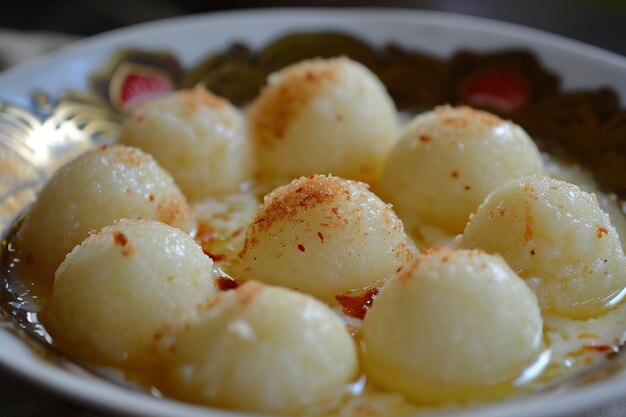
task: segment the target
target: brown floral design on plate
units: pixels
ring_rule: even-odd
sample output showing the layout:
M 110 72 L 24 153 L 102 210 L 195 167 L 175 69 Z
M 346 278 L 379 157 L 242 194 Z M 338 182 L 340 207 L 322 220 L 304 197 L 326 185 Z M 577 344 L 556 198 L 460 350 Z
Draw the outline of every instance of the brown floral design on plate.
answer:
M 240 106 L 247 104 L 258 94 L 269 74 L 290 64 L 308 58 L 344 55 L 361 62 L 373 71 L 387 87 L 399 110 L 414 113 L 429 109 L 439 104 L 465 104 L 490 111 L 522 125 L 537 141 L 542 148 L 579 162 L 593 170 L 600 183 L 624 196 L 626 191 L 626 110 L 620 108 L 617 94 L 611 89 L 576 91 L 562 91 L 558 75 L 546 69 L 531 51 L 518 49 L 478 53 L 460 50 L 448 59 L 442 59 L 419 51 L 407 50 L 393 43 L 377 49 L 350 35 L 334 32 L 317 33 L 295 33 L 282 36 L 257 52 L 238 42 L 213 52 L 192 68 L 184 69 L 173 52 L 153 52 L 125 49 L 114 52 L 106 66 L 91 75 L 92 92 L 71 92 L 54 101 L 44 95 L 35 95 L 35 102 L 44 103 L 49 107 L 44 112 L 41 105 L 29 110 L 46 124 L 52 118 L 76 125 L 82 139 L 73 138 L 70 142 L 99 144 L 111 138 L 126 111 L 145 100 L 182 88 L 203 84 L 210 90 Z M 59 119 L 69 106 L 74 112 L 70 119 Z M 6 104 L 0 110 L 3 118 L 9 117 Z M 0 126 L 0 137 L 8 135 Z

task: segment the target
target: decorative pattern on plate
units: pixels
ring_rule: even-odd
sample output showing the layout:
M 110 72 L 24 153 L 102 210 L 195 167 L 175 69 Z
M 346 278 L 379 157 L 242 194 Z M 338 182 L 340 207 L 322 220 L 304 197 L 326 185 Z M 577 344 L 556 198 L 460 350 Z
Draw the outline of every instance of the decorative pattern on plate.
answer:
M 479 53 L 460 51 L 446 60 L 416 51 L 409 51 L 393 44 L 376 49 L 353 37 L 339 33 L 296 33 L 279 38 L 257 52 L 241 44 L 234 44 L 210 55 L 193 68 L 184 69 L 176 57 L 170 52 L 152 52 L 124 49 L 113 54 L 105 67 L 91 75 L 92 92 L 68 92 L 55 99 L 40 92 L 33 93 L 33 106 L 27 110 L 0 101 L 0 226 L 5 235 L 47 177 L 59 166 L 88 148 L 115 140 L 125 113 L 144 100 L 165 94 L 173 90 L 203 84 L 210 90 L 240 106 L 247 104 L 257 96 L 269 74 L 290 64 L 307 58 L 345 55 L 366 65 L 382 80 L 400 110 L 415 113 L 446 103 L 465 104 L 491 111 L 520 124 L 546 149 L 563 154 L 585 164 L 593 170 L 601 183 L 626 195 L 626 110 L 620 109 L 617 94 L 611 90 L 563 92 L 557 75 L 545 69 L 530 51 L 514 50 Z M 5 260 L 0 297 L 0 309 L 9 320 L 41 341 L 42 334 L 36 323 L 18 315 L 22 308 L 14 303 L 22 300 L 14 280 L 6 271 Z M 624 356 L 602 370 L 608 375 L 621 369 Z
M 175 89 L 192 87 L 200 83 L 215 93 L 241 106 L 251 101 L 259 92 L 269 74 L 292 63 L 317 56 L 326 57 L 345 55 L 368 66 L 384 83 L 400 110 L 416 113 L 444 103 L 465 104 L 491 111 L 520 124 L 545 148 L 562 153 L 590 167 L 602 184 L 622 194 L 626 193 L 626 174 L 622 168 L 626 163 L 626 111 L 619 108 L 618 96 L 611 90 L 563 92 L 558 76 L 545 69 L 529 50 L 512 50 L 478 53 L 459 51 L 447 60 L 416 51 L 409 51 L 391 43 L 377 50 L 350 35 L 333 33 L 293 33 L 275 40 L 259 51 L 254 51 L 242 44 L 234 44 L 212 54 L 191 69 L 185 69 L 171 52 L 154 52 L 126 49 L 115 52 L 105 67 L 90 76 L 93 93 L 73 92 L 59 98 L 58 103 L 52 103 L 38 94 L 34 95 L 36 105 L 31 112 L 44 121 L 39 121 L 23 109 L 7 111 L 8 105 L 3 105 L 0 135 L 8 135 L 7 119 L 19 125 L 19 120 L 30 120 L 32 135 L 23 135 L 21 142 L 31 143 L 41 129 L 32 127 L 39 123 L 47 132 L 46 143 L 37 145 L 37 155 L 41 154 L 41 147 L 53 155 L 46 160 L 44 171 L 49 171 L 48 162 L 60 163 L 55 154 L 78 143 L 85 145 L 106 132 L 110 139 L 125 111 L 144 100 L 164 94 Z M 9 189 L 2 184 L 2 196 Z
M 35 192 L 55 169 L 84 151 L 97 145 L 114 141 L 121 123 L 121 114 L 115 111 L 99 95 L 83 92 L 69 92 L 62 95 L 55 102 L 42 92 L 34 92 L 32 96 L 33 105 L 31 111 L 6 103 L 0 103 L 0 226 L 5 233 L 16 217 L 31 200 Z
M 107 99 L 110 106 L 119 111 L 123 112 L 145 100 L 165 94 L 179 87 L 183 72 L 182 68 L 175 56 L 168 52 L 158 53 L 145 52 L 127 49 L 123 49 L 114 53 L 105 67 L 91 75 L 90 80 L 94 91 L 99 95 Z

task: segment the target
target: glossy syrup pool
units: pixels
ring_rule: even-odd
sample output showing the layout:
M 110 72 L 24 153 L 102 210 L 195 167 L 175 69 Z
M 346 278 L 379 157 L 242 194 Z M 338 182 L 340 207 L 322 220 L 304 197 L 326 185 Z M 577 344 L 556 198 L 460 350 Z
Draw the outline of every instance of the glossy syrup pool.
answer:
M 625 339 L 626 319 L 626 304 L 622 303 L 601 317 L 587 320 L 575 320 L 544 315 L 544 336 L 546 349 L 536 359 L 517 379 L 494 390 L 512 397 L 540 391 L 559 389 L 610 375 L 620 369 L 623 355 L 618 355 Z M 55 349 L 53 340 L 39 321 L 38 314 L 46 303 L 45 291 L 41 289 L 36 276 L 29 270 L 27 260 L 18 258 L 11 241 L 19 225 L 18 221 L 4 239 L 0 261 L 2 288 L 0 305 L 12 331 L 18 332 L 26 343 L 47 359 L 79 375 L 106 379 L 112 383 L 156 397 L 163 397 L 162 392 L 143 376 L 130 374 L 120 370 L 79 363 L 65 357 Z M 225 253 L 233 253 L 241 243 L 244 228 L 258 206 L 259 192 L 248 189 L 220 200 L 210 200 L 196 204 L 194 211 L 198 224 L 195 234 L 197 242 L 227 271 L 230 259 Z M 345 387 L 345 395 L 336 403 L 309 410 L 306 414 L 324 416 L 361 415 L 365 413 L 372 416 L 422 414 L 434 410 L 413 404 L 397 393 L 382 391 L 369 382 L 362 374 L 356 381 Z M 598 193 L 600 203 L 610 215 L 621 236 L 626 236 L 626 222 L 618 199 L 611 195 L 600 193 L 589 175 L 580 169 L 549 160 L 548 165 L 552 176 L 577 183 L 584 189 Z M 371 288 L 339 300 L 333 308 L 345 321 L 359 347 L 361 319 L 366 305 L 375 302 L 376 290 Z M 438 232 L 424 235 L 431 236 L 430 241 L 415 242 L 421 247 L 451 241 L 451 237 Z M 210 241 L 202 241 L 208 224 L 211 225 Z M 231 289 L 235 285 L 223 285 L 222 290 Z M 448 405 L 446 409 L 457 409 L 460 405 Z M 480 406 L 479 402 L 464 406 Z M 228 274 L 218 271 L 227 279 Z

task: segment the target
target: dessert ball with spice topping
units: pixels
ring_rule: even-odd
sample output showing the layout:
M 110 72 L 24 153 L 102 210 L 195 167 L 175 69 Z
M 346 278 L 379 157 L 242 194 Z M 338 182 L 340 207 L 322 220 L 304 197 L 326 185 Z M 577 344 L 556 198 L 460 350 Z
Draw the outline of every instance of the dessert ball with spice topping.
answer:
M 533 176 L 512 181 L 496 189 L 479 208 L 458 240 L 459 247 L 480 248 L 488 252 L 501 254 L 512 268 L 524 278 L 537 295 L 542 309 L 546 312 L 578 319 L 584 319 L 602 314 L 622 300 L 626 285 L 626 260 L 618 235 L 607 214 L 602 211 L 595 196 L 582 191 L 575 185 L 541 176 Z
M 17 232 L 15 243 L 19 255 L 26 267 L 33 268 L 42 281 L 44 287 L 51 287 L 55 271 L 72 248 L 87 238 L 89 231 L 108 225 L 121 218 L 151 218 L 187 230 L 190 225 L 190 209 L 185 198 L 169 174 L 157 164 L 151 156 L 135 148 L 117 145 L 101 147 L 83 154 L 57 170 L 38 195 L 37 199 L 25 216 L 23 223 Z
M 373 382 L 385 388 L 400 391 L 419 404 L 428 405 L 499 398 L 510 391 L 512 382 L 522 375 L 527 368 L 537 362 L 543 350 L 542 339 L 542 319 L 536 297 L 521 278 L 515 274 L 502 258 L 476 250 L 454 250 L 446 248 L 435 248 L 427 251 L 408 264 L 384 286 L 365 317 L 362 328 L 364 369 Z
M 509 180 L 523 176 L 543 173 L 543 162 L 537 147 L 523 129 L 511 122 L 502 120 L 495 115 L 465 107 L 441 106 L 434 110 L 417 116 L 409 125 L 387 159 L 380 186 L 381 196 L 393 205 L 399 216 L 411 227 L 421 224 L 437 227 L 451 233 L 461 233 L 470 216 L 478 207 L 490 191 Z
M 318 175 L 296 179 L 288 185 L 276 189 L 265 197 L 264 203 L 248 229 L 237 272 L 243 280 L 256 280 L 299 290 L 313 295 L 325 301 L 332 301 L 336 295 L 354 289 L 364 288 L 391 275 L 412 256 L 412 252 L 401 222 L 391 208 L 370 191 L 365 184 L 330 176 Z
M 270 76 L 267 85 L 251 108 L 249 116 L 250 130 L 259 150 L 261 170 L 265 175 L 290 179 L 303 175 L 327 173 L 347 178 L 371 182 L 378 178 L 386 155 L 397 138 L 397 123 L 395 106 L 381 82 L 363 65 L 345 58 L 307 60 L 290 66 Z
M 205 255 L 191 237 L 180 230 L 158 222 L 143 220 L 125 220 L 95 232 L 69 254 L 57 271 L 51 301 L 41 318 L 56 345 L 71 356 L 98 364 L 118 366 L 124 369 L 143 370 L 155 365 L 157 354 L 157 344 L 170 328 L 193 318 L 204 303 L 217 293 L 213 280 L 213 261 Z
M 335 403 L 342 397 L 345 385 L 356 377 L 358 366 L 356 346 L 344 323 L 330 308 L 311 297 L 292 290 L 267 286 L 257 282 L 247 282 L 235 290 L 223 292 L 205 306 L 199 319 L 191 323 L 175 336 L 176 343 L 169 359 L 169 386 L 162 388 L 165 393 L 184 400 L 245 411 L 289 415 L 300 414 L 309 407 Z
M 217 193 L 237 191 L 240 185 L 253 175 L 255 162 L 252 144 L 247 135 L 245 123 L 240 111 L 226 100 L 212 94 L 199 85 L 194 89 L 175 92 L 165 97 L 143 103 L 136 108 L 124 124 L 120 138 L 120 142 L 140 148 L 153 155 L 160 164 L 170 172 L 188 198 L 198 200 Z

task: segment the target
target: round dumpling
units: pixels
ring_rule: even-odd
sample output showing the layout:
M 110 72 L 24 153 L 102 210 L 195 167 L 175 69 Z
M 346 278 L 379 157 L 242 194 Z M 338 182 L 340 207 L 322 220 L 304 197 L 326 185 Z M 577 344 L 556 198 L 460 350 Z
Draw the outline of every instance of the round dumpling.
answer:
M 388 389 L 400 391 L 420 404 L 437 404 L 447 402 L 460 402 L 497 397 L 506 393 L 512 382 L 540 357 L 542 350 L 542 320 L 536 297 L 521 278 L 516 275 L 501 258 L 476 251 L 441 248 L 428 251 L 411 262 L 383 287 L 364 319 L 362 331 L 364 343 L 363 360 L 366 373 L 375 382 Z
M 363 65 L 345 58 L 328 59 L 317 59 L 305 61 L 292 65 L 269 77 L 268 84 L 252 107 L 250 114 L 250 130 L 258 146 L 262 172 L 269 176 L 289 178 L 320 173 L 331 173 L 338 176 L 370 182 L 378 178 L 386 155 L 397 138 L 397 126 L 395 106 L 381 82 Z
M 370 191 L 365 184 L 335 177 L 318 175 L 300 178 L 285 186 L 278 188 L 265 197 L 265 202 L 246 232 L 245 249 L 239 254 L 241 279 L 252 279 L 303 291 L 326 301 L 332 301 L 336 294 L 366 287 L 393 274 L 412 255 L 401 222 L 391 208 Z
M 212 94 L 199 85 L 196 89 L 179 91 L 158 99 L 146 102 L 136 108 L 123 126 L 120 142 L 138 147 L 153 155 L 160 164 L 171 173 L 187 197 L 194 200 L 198 200 L 213 194 L 236 191 L 242 183 L 252 176 L 255 168 L 252 144 L 247 135 L 245 123 L 240 111 L 227 101 Z
M 387 160 L 380 184 L 381 196 L 392 204 L 400 217 L 409 224 L 424 224 L 434 226 L 451 233 L 461 233 L 470 216 L 493 189 L 509 180 L 523 176 L 543 173 L 543 162 L 537 147 L 527 134 L 518 126 L 488 113 L 465 107 L 442 106 L 416 117 L 409 125 Z
M 294 414 L 308 406 L 336 400 L 342 395 L 344 386 L 356 376 L 358 365 L 356 347 L 344 323 L 330 308 L 311 297 L 291 290 L 266 286 L 256 282 L 247 282 L 237 289 L 221 293 L 203 311 L 200 318 L 177 334 L 170 364 L 167 393 L 184 400 L 260 413 Z
M 501 254 L 512 268 L 524 278 L 537 295 L 542 309 L 547 312 L 579 319 L 587 318 L 601 314 L 621 300 L 626 286 L 626 261 L 617 232 L 610 222 L 609 216 L 601 210 L 594 195 L 583 192 L 575 185 L 541 176 L 535 176 L 511 181 L 493 192 L 480 207 L 469 223 L 464 233 L 459 240 L 459 246 L 467 248 L 480 248 L 488 252 Z
M 151 156 L 135 148 L 117 145 L 101 147 L 83 154 L 57 170 L 39 194 L 37 199 L 26 215 L 16 235 L 15 243 L 22 259 L 41 277 L 42 285 L 49 289 L 52 285 L 54 272 L 69 252 L 87 237 L 90 230 L 106 226 L 121 218 L 151 218 L 178 227 L 188 229 L 190 225 L 190 209 L 186 200 L 169 174 L 158 165 Z
M 143 220 L 125 220 L 94 233 L 72 251 L 57 270 L 51 301 L 42 319 L 57 346 L 70 355 L 93 363 L 116 366 L 127 369 L 144 370 L 155 364 L 157 356 L 157 343 L 171 328 L 196 316 L 199 307 L 218 292 L 213 282 L 213 264 L 191 237 L 180 230 L 158 222 Z

